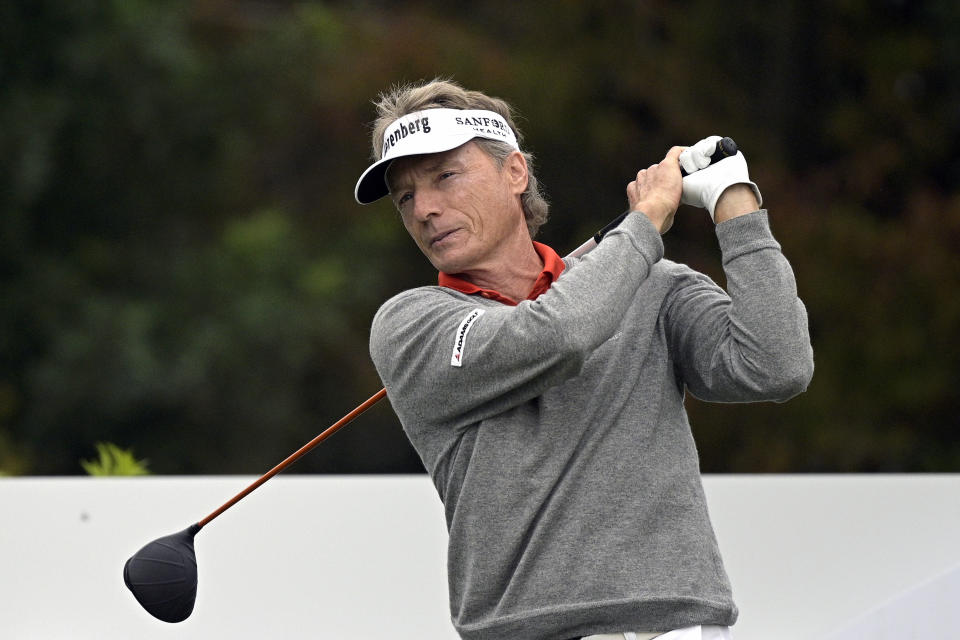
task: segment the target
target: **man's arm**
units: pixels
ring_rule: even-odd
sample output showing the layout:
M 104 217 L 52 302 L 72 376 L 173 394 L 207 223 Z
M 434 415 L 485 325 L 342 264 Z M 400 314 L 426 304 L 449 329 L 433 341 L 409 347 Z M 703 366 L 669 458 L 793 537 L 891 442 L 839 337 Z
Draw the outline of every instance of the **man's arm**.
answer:
M 404 293 L 384 304 L 373 320 L 370 343 L 371 355 L 396 411 L 403 421 L 464 426 L 519 405 L 578 373 L 586 357 L 613 334 L 654 264 L 662 258 L 663 244 L 654 226 L 636 212 L 606 236 L 602 243 L 535 301 L 525 301 L 513 307 L 428 287 Z M 462 362 L 451 364 L 451 354 L 463 334 Z M 483 313 L 470 320 L 468 330 L 463 328 L 478 307 Z
M 678 371 L 693 395 L 705 400 L 727 402 L 770 400 L 784 401 L 805 390 L 813 374 L 813 357 L 804 305 L 798 298 L 793 271 L 770 231 L 766 211 L 758 211 L 732 217 L 717 225 L 716 232 L 720 243 L 727 282 L 726 292 L 705 276 L 688 270 L 678 275 L 674 291 L 665 303 L 665 324 Z
M 676 271 L 676 283 L 664 306 L 665 324 L 676 366 L 686 385 L 701 399 L 721 401 L 785 400 L 805 390 L 814 369 L 805 309 L 798 297 L 793 272 L 770 231 L 766 211 L 760 211 L 761 199 L 758 187 L 750 179 L 745 157 L 741 152 L 709 165 L 708 155 L 720 138 L 713 135 L 684 150 L 678 159 L 688 174 L 683 181 L 682 202 L 706 208 L 717 225 L 716 230 L 723 257 L 723 266 L 728 280 L 726 292 L 705 276 L 684 268 Z

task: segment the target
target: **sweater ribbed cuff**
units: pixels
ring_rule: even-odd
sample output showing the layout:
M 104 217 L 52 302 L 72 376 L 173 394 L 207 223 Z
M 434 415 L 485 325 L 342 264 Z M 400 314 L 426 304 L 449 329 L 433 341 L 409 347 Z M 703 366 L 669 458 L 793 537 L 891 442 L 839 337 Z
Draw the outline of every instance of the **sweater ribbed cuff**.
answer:
M 625 219 L 614 231 L 622 231 L 628 236 L 636 249 L 645 259 L 649 265 L 653 265 L 664 257 L 664 247 L 661 235 L 653 224 L 645 214 L 635 211 L 628 215 Z
M 770 249 L 781 250 L 781 246 L 774 238 L 770 229 L 767 209 L 761 209 L 755 212 L 737 217 L 718 224 L 715 228 L 721 251 L 724 265 L 741 256 L 764 249 Z

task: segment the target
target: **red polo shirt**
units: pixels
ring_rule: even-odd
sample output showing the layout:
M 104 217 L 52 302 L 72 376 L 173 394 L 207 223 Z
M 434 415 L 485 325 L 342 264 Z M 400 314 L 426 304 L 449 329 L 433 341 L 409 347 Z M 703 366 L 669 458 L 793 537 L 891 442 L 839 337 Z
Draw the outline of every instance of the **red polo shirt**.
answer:
M 529 300 L 534 300 L 549 289 L 552 284 L 560 275 L 565 268 L 565 264 L 558 254 L 549 246 L 534 241 L 533 245 L 536 252 L 542 260 L 544 267 L 527 298 Z M 440 272 L 438 278 L 438 285 L 469 294 L 477 294 L 490 299 L 496 300 L 514 307 L 518 302 L 494 290 L 484 289 L 456 276 Z

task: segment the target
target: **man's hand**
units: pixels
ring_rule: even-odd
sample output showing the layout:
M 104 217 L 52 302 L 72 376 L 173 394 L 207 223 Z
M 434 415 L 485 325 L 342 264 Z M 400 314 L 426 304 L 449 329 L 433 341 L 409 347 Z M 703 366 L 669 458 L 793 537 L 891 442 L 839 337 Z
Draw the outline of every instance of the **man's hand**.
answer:
M 707 209 L 716 224 L 730 218 L 757 210 L 762 202 L 762 198 L 756 184 L 750 181 L 746 160 L 741 152 L 710 165 L 710 156 L 716 148 L 720 136 L 711 136 L 684 150 L 679 157 L 680 164 L 688 174 L 683 180 L 682 195 L 682 203 Z M 751 193 L 745 193 L 742 187 L 746 187 Z M 732 191 L 727 198 L 727 190 Z
M 673 224 L 674 216 L 679 204 L 682 191 L 682 176 L 680 170 L 679 157 L 684 147 L 672 147 L 661 162 L 639 171 L 635 180 L 629 183 L 626 190 L 631 211 L 639 211 L 648 217 L 661 234 L 666 233 Z

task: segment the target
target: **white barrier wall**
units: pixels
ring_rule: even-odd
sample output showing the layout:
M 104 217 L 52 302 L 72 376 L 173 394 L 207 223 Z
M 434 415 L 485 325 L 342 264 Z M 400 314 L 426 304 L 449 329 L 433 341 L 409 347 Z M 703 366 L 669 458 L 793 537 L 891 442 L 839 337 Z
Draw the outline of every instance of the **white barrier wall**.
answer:
M 156 477 L 129 479 L 55 478 L 0 478 L 0 639 L 268 638 L 456 640 L 447 612 L 442 508 L 426 476 L 288 476 L 276 477 L 201 531 L 196 538 L 200 590 L 193 615 L 175 626 L 154 620 L 140 608 L 122 582 L 122 565 L 140 546 L 198 521 L 252 481 L 252 477 Z M 763 476 L 707 476 L 704 480 L 714 522 L 742 614 L 734 632 L 737 640 L 774 640 L 882 638 L 881 630 L 901 626 L 896 639 L 953 637 L 947 624 L 960 597 L 960 548 L 960 475 L 858 476 Z M 925 627 L 915 626 L 910 616 L 928 621 Z

